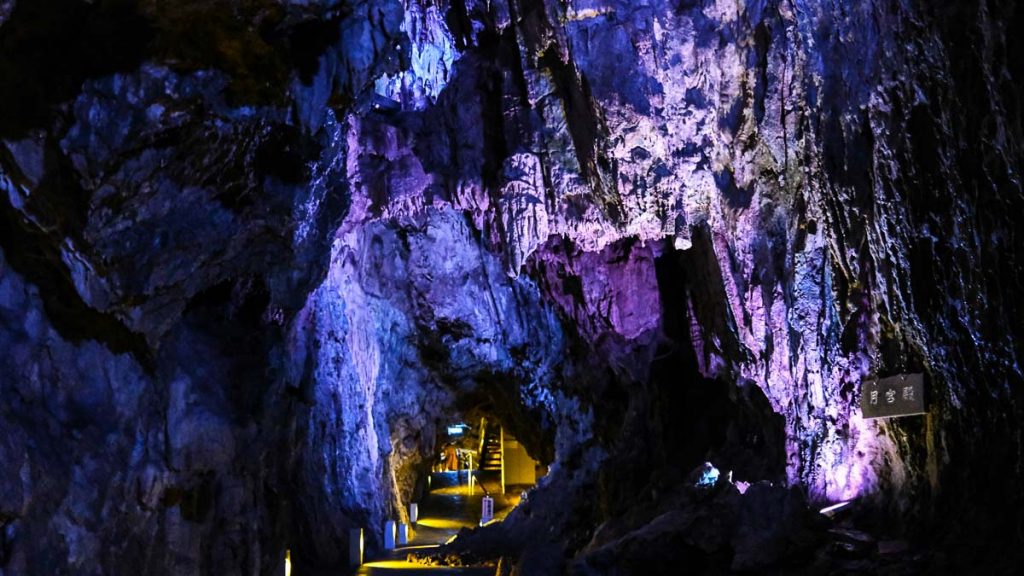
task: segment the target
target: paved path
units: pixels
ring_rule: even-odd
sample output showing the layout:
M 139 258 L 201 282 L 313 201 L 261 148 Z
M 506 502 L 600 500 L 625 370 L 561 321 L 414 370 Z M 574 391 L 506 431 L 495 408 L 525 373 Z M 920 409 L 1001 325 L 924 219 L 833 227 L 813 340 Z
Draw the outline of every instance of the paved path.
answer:
M 431 480 L 431 489 L 419 506 L 419 521 L 415 527 L 409 544 L 401 547 L 383 557 L 372 560 L 360 567 L 357 576 L 413 575 L 418 574 L 433 576 L 494 576 L 494 568 L 459 568 L 426 566 L 404 560 L 411 552 L 428 551 L 445 543 L 455 536 L 461 529 L 478 526 L 484 492 L 478 485 L 473 495 L 469 494 L 464 471 L 458 479 L 455 472 L 433 473 Z M 509 511 L 518 499 L 502 497 L 497 482 L 485 480 L 484 484 L 495 499 L 495 514 L 500 518 Z

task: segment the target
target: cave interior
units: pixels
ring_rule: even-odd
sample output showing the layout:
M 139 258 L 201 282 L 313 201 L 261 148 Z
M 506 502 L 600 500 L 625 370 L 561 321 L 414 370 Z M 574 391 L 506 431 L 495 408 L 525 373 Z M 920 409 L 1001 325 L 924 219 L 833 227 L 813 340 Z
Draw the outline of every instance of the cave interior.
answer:
M 434 573 L 474 575 L 1019 574 L 1024 568 L 1024 202 L 1023 7 L 1014 0 L 923 1 L 706 0 L 0 0 L 0 575 L 281 575 Z

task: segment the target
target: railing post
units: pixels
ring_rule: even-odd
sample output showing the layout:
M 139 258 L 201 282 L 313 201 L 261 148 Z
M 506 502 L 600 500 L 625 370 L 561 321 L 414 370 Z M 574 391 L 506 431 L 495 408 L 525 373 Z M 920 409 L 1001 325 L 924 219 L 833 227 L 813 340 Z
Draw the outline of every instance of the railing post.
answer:
M 486 418 L 482 417 L 480 421 L 480 426 L 479 431 L 480 437 L 479 441 L 478 452 L 482 458 L 484 450 L 486 433 Z
M 392 520 L 385 521 L 384 534 L 384 550 L 392 550 L 395 548 L 396 534 L 396 523 Z
M 501 484 L 501 493 L 504 494 L 506 489 L 505 482 L 505 472 L 504 449 L 504 430 L 502 425 L 500 429 L 499 458 L 500 456 Z
M 357 567 L 361 566 L 363 562 L 364 546 L 364 534 L 363 529 L 359 528 L 349 529 L 349 563 L 350 567 Z

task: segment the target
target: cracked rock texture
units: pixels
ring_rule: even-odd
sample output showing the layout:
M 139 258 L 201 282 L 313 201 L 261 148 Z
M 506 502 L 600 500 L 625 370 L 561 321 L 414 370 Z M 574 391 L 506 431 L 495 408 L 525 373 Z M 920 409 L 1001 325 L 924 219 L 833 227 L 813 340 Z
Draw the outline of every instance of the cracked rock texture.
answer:
M 976 556 L 997 573 L 1019 565 L 1022 545 L 1024 272 L 1021 91 L 1021 6 L 1008 0 L 975 0 L 940 6 L 921 1 L 725 0 L 184 0 L 0 0 L 0 463 L 0 574 L 279 574 L 288 548 L 300 573 L 325 573 L 344 565 L 348 528 L 364 526 L 375 550 L 384 518 L 402 514 L 435 450 L 436 431 L 452 414 L 491 409 L 552 472 L 504 525 L 464 538 L 463 552 L 580 573 L 627 573 L 653 564 L 652 550 L 671 551 L 697 571 L 840 569 L 820 546 L 822 525 L 804 514 L 808 506 L 857 499 L 857 522 L 884 539 L 909 539 L 932 571 L 964 572 Z M 929 413 L 905 419 L 864 420 L 858 407 L 864 378 L 923 371 Z M 745 495 L 723 480 L 711 495 L 694 493 L 689 472 L 707 460 L 752 487 Z

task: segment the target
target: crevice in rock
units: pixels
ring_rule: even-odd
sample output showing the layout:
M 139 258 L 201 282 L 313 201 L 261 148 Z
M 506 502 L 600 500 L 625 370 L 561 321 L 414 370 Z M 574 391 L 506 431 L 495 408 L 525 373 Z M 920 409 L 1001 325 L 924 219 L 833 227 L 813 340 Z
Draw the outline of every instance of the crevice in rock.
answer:
M 94 340 L 103 343 L 116 353 L 130 353 L 144 366 L 153 370 L 153 356 L 143 335 L 133 332 L 113 315 L 98 311 L 83 300 L 69 270 L 64 263 L 64 252 L 81 244 L 81 227 L 85 209 L 80 203 L 85 194 L 63 168 L 49 168 L 55 179 L 45 179 L 34 188 L 26 203 L 26 210 L 42 215 L 43 221 L 34 221 L 10 204 L 9 196 L 0 200 L 0 244 L 11 267 L 37 287 L 50 319 L 58 331 L 71 341 Z M 8 175 L 13 171 L 5 149 L 0 148 L 0 161 Z M 46 157 L 50 163 L 50 150 L 45 150 Z M 19 190 L 11 190 L 10 194 L 20 194 Z
M 922 2 L 592 1 L 0 0 L 0 463 L 0 571 L 14 573 L 281 573 L 288 549 L 297 574 L 343 570 L 349 528 L 364 528 L 368 552 L 380 551 L 384 520 L 401 518 L 419 495 L 447 417 L 487 414 L 503 423 L 550 472 L 503 522 L 468 532 L 436 555 L 436 561 L 494 561 L 523 574 L 694 573 L 1015 573 L 1024 550 L 1024 376 L 1024 236 L 1021 232 L 1021 2 L 970 0 L 934 7 Z M 860 406 L 865 381 L 906 372 L 923 373 L 926 414 L 872 420 Z

